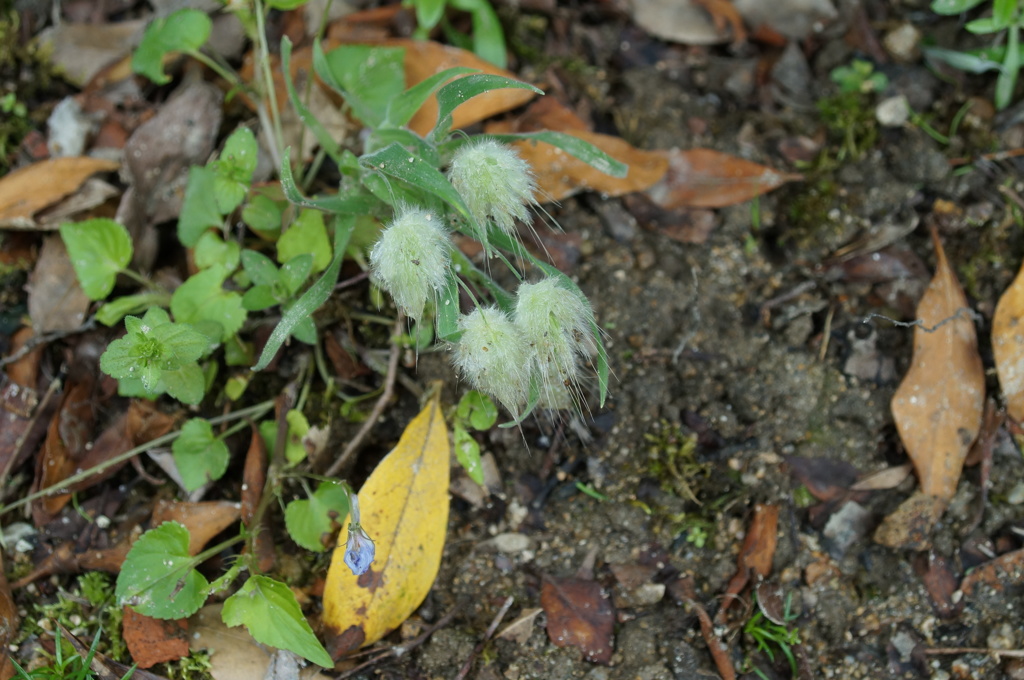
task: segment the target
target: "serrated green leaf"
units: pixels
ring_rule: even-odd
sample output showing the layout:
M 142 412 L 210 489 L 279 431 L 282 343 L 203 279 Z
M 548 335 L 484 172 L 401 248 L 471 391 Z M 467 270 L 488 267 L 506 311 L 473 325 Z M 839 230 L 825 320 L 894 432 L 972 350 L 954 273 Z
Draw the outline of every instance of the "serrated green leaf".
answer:
M 302 613 L 293 593 L 287 585 L 263 575 L 251 576 L 240 590 L 226 600 L 222 610 L 222 618 L 225 624 L 232 627 L 244 624 L 254 639 L 261 643 L 275 647 L 289 650 L 323 667 L 333 668 L 333 660 L 317 639 Z
M 241 297 L 237 292 L 223 290 L 222 285 L 229 272 L 221 265 L 217 264 L 190 277 L 173 293 L 170 306 L 176 320 L 195 325 L 199 330 L 203 331 L 203 322 L 213 322 L 220 325 L 221 331 L 217 340 L 221 342 L 235 333 L 241 328 L 246 316 Z
M 216 173 L 211 169 L 194 165 L 189 171 L 187 184 L 178 223 L 178 239 L 185 247 L 194 247 L 202 234 L 207 229 L 220 227 L 223 217 L 219 210 L 214 186 L 217 179 Z
M 202 370 L 197 363 L 183 365 L 178 369 L 162 371 L 161 381 L 167 394 L 185 404 L 195 405 L 201 402 L 205 394 L 206 382 Z
M 347 244 L 357 220 L 351 216 L 337 216 L 335 219 L 334 256 L 330 264 L 321 276 L 284 315 L 265 345 L 259 360 L 252 370 L 259 371 L 266 367 L 295 328 L 302 320 L 310 317 L 329 297 L 337 281 Z
M 489 91 L 506 88 L 519 89 L 526 89 L 542 95 L 543 91 L 529 84 L 499 75 L 479 73 L 462 77 L 441 87 L 437 92 L 438 108 L 438 118 L 434 128 L 427 137 L 432 140 L 437 141 L 443 138 L 450 131 L 452 123 L 452 114 L 457 107 L 474 97 Z
M 458 421 L 453 428 L 453 444 L 457 459 L 473 481 L 481 485 L 485 482 L 481 462 L 479 445 L 472 436 Z
M 307 499 L 294 500 L 288 503 L 285 512 L 286 527 L 289 534 L 297 544 L 306 549 L 316 552 L 323 552 L 329 547 L 331 537 L 336 529 L 343 524 L 349 510 L 348 492 L 343 485 L 333 482 L 325 482 L 320 484 L 314 493 Z
M 198 418 L 192 418 L 182 426 L 180 435 L 172 444 L 173 456 L 180 475 L 187 491 L 194 491 L 209 481 L 219 479 L 226 471 L 230 458 L 229 450 L 224 441 L 214 435 L 212 427 L 208 421 Z
M 147 28 L 140 43 L 132 56 L 132 68 L 134 72 L 146 76 L 155 83 L 163 85 L 169 82 L 171 78 L 163 72 L 163 60 L 166 54 L 173 52 L 190 52 L 198 50 L 208 39 L 212 28 L 212 23 L 209 17 L 202 11 L 190 9 L 182 9 L 164 18 L 154 20 Z
M 118 273 L 129 264 L 133 252 L 131 239 L 125 227 L 112 220 L 104 218 L 97 218 L 75 223 L 65 223 L 60 226 L 60 233 L 68 252 L 69 258 L 83 290 L 90 299 L 99 300 L 108 296 L 113 289 Z
M 211 346 L 208 338 L 185 323 L 176 323 L 166 323 L 155 326 L 149 331 L 149 336 L 161 343 L 164 349 L 164 360 L 168 360 L 177 365 L 182 365 L 196 361 L 210 352 Z
M 222 264 L 229 272 L 233 272 L 238 266 L 240 259 L 241 248 L 238 243 L 233 241 L 225 242 L 218 231 L 208 230 L 202 233 L 194 249 L 193 255 L 196 266 L 200 269 L 206 269 L 218 263 Z
M 189 553 L 189 532 L 183 525 L 176 522 L 165 522 L 158 527 L 145 532 L 132 546 L 125 559 L 117 579 L 115 593 L 118 605 L 129 605 L 139 613 L 159 619 L 177 619 L 189 616 L 200 608 L 208 595 L 208 582 L 195 568 L 195 560 Z
M 343 96 L 357 118 L 370 128 L 377 128 L 383 122 L 389 102 L 405 90 L 404 48 L 386 47 L 363 45 L 344 45 L 324 54 L 318 40 L 313 46 L 313 60 L 314 70 L 324 81 Z
M 321 272 L 331 262 L 331 248 L 322 213 L 315 210 L 303 209 L 290 227 L 282 234 L 277 243 L 277 259 L 279 263 L 285 263 L 299 255 L 310 254 L 313 258 L 313 272 Z

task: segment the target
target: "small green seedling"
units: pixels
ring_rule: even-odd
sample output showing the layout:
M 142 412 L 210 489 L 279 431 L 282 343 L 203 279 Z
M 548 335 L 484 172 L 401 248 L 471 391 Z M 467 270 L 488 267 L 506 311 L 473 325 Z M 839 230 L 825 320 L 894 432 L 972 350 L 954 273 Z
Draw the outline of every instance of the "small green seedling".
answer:
M 457 406 L 452 426 L 455 453 L 458 461 L 477 484 L 484 484 L 484 479 L 479 444 L 469 431 L 487 431 L 496 424 L 498 413 L 497 408 L 491 398 L 485 394 L 476 390 L 471 390 L 464 395 Z
M 1018 0 L 993 0 L 991 15 L 967 22 L 964 27 L 971 33 L 982 35 L 992 35 L 996 37 L 996 45 L 975 50 L 959 51 L 934 47 L 926 47 L 923 52 L 930 58 L 942 61 L 958 69 L 972 73 L 998 71 L 994 101 L 999 111 L 1010 105 L 1020 69 L 1023 64 L 1020 47 L 1021 31 L 1024 26 L 1024 16 Z M 959 15 L 980 5 L 987 0 L 933 0 L 931 7 L 933 12 L 943 15 Z
M 759 608 L 744 626 L 744 633 L 750 636 L 754 641 L 758 650 L 767 655 L 770 660 L 774 662 L 776 653 L 781 652 L 787 660 L 793 677 L 797 676 L 798 670 L 793 648 L 801 643 L 799 630 L 768 620 Z M 792 593 L 786 596 L 783 620 L 788 624 L 798 617 L 791 610 Z M 753 672 L 764 679 L 768 680 L 767 676 L 754 666 Z
M 843 93 L 857 92 L 861 93 L 880 92 L 888 86 L 889 81 L 885 74 L 874 71 L 874 65 L 869 61 L 854 59 L 849 66 L 838 66 L 830 72 L 830 79 L 837 84 Z
M 16 674 L 15 678 L 22 680 L 95 680 L 99 677 L 91 668 L 101 637 L 102 630 L 98 630 L 84 659 L 76 652 L 65 657 L 65 645 L 71 645 L 63 640 L 62 632 L 58 628 L 52 662 L 51 664 L 27 671 L 12 659 Z M 135 670 L 134 664 L 120 680 L 126 680 L 134 676 Z
M 438 24 L 442 25 L 449 40 L 454 44 L 472 50 L 480 57 L 502 68 L 507 68 L 506 45 L 501 25 L 494 9 L 488 0 L 403 0 L 403 4 L 415 7 L 418 26 L 414 36 L 419 39 L 426 39 L 430 33 Z M 472 21 L 472 36 L 466 36 L 457 32 L 445 19 L 445 12 L 448 6 L 470 14 Z

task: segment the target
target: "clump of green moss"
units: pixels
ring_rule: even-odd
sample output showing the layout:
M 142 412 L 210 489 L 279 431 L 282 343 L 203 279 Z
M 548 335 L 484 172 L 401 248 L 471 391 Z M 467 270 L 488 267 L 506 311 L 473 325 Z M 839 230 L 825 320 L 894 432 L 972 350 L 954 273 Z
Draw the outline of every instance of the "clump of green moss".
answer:
M 679 425 L 662 420 L 656 427 L 655 431 L 643 435 L 648 444 L 648 470 L 661 484 L 663 490 L 700 505 L 699 501 L 691 485 L 699 476 L 707 477 L 710 473 L 710 465 L 696 461 L 697 434 L 683 432 Z

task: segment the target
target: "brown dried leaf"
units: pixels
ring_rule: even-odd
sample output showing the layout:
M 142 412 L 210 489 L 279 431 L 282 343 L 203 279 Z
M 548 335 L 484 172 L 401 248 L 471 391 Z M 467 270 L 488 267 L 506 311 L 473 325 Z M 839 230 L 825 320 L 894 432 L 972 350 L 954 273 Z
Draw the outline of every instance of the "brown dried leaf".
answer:
M 917 316 L 925 327 L 915 327 L 913 362 L 891 401 L 892 413 L 902 441 L 918 475 L 922 492 L 947 502 L 954 496 L 965 457 L 981 426 L 985 392 L 983 367 L 978 351 L 974 325 L 968 314 L 967 300 L 947 260 L 937 233 L 933 230 L 932 235 L 937 257 L 936 273 L 917 308 Z
M 859 472 L 855 466 L 844 461 L 826 458 L 811 458 L 795 456 L 787 456 L 785 460 L 795 478 L 806 487 L 809 492 L 817 499 L 823 501 L 831 501 L 845 496 L 849 488 L 856 482 Z
M 534 629 L 534 624 L 537 617 L 543 610 L 542 608 L 532 608 L 523 611 L 516 619 L 495 636 L 496 639 L 502 639 L 512 641 L 521 645 L 527 642 Z
M 893 466 L 865 476 L 849 488 L 854 491 L 866 491 L 891 489 L 897 487 L 909 476 L 912 471 L 912 465 L 908 464 Z
M 615 614 L 610 598 L 597 581 L 574 578 L 562 578 L 544 577 L 541 592 L 541 605 L 547 615 L 547 632 L 552 643 L 557 647 L 574 646 L 581 650 L 588 661 L 605 664 L 610 663 L 614 645 L 613 634 Z
M 956 595 L 961 585 L 956 562 L 931 550 L 926 558 L 915 561 L 915 571 L 922 579 L 935 612 L 943 619 L 949 619 L 959 615 L 966 601 Z
M 1019 422 L 1024 421 L 1024 323 L 1024 266 L 1023 266 L 1008 289 L 1004 292 L 997 305 L 992 323 L 992 347 L 1000 385 L 1005 397 L 1007 412 L 1010 417 Z
M 33 218 L 36 213 L 78 190 L 88 178 L 97 173 L 116 170 L 120 165 L 115 161 L 86 157 L 66 157 L 42 161 L 14 171 L 0 178 L 0 228 L 34 229 L 38 226 Z
M 243 470 L 243 484 L 240 507 L 242 521 L 252 531 L 252 523 L 264 491 L 268 462 L 268 456 L 263 438 L 255 426 L 252 427 L 250 446 L 247 452 Z M 272 569 L 275 557 L 272 535 L 269 528 L 265 523 L 258 528 L 259 532 L 255 539 L 255 546 L 260 569 L 265 572 Z M 278 422 L 280 427 L 287 427 L 279 412 Z
M 804 176 L 794 173 L 784 173 L 762 165 L 720 152 L 708 149 L 674 150 L 660 153 L 668 160 L 668 170 L 660 181 L 647 191 L 651 199 L 666 210 L 687 206 L 692 207 L 717 208 L 737 204 L 768 192 L 787 182 L 802 180 Z
M 240 504 L 226 501 L 195 502 L 197 503 L 160 500 L 154 509 L 151 524 L 154 528 L 166 521 L 178 521 L 188 529 L 190 537 L 189 552 L 192 556 L 198 554 L 211 539 L 238 520 L 240 515 Z
M 189 654 L 188 625 L 187 619 L 163 620 L 152 618 L 136 612 L 130 607 L 124 606 L 123 637 L 134 662 L 141 668 L 149 668 L 157 664 L 177 660 Z
M 70 385 L 58 410 L 50 422 L 47 436 L 37 460 L 35 478 L 32 490 L 37 491 L 59 484 L 78 469 L 92 433 L 94 421 L 93 385 L 89 382 L 78 382 Z M 39 499 L 32 504 L 32 514 L 37 526 L 42 526 L 55 516 L 71 498 L 69 493 Z
M 737 560 L 737 572 L 730 580 L 725 591 L 726 595 L 715 621 L 723 624 L 726 620 L 726 613 L 731 602 L 737 601 L 737 597 L 729 597 L 742 592 L 750 580 L 751 576 L 765 578 L 770 574 L 777 542 L 777 530 L 779 510 L 778 505 L 755 504 L 754 513 Z
M 545 129 L 567 133 L 589 142 L 614 158 L 628 165 L 630 170 L 625 178 L 613 177 L 551 145 L 532 141 L 524 141 L 514 144 L 520 154 L 533 168 L 537 183 L 537 201 L 557 201 L 582 191 L 591 190 L 610 196 L 617 196 L 648 189 L 665 176 L 669 163 L 661 151 L 645 151 L 637 149 L 620 138 L 591 132 L 582 127 L 582 122 L 555 99 L 537 101 L 519 120 L 512 122 L 496 122 L 485 127 L 486 132 L 496 134 L 515 132 L 531 132 Z
M 33 327 L 37 333 L 73 330 L 83 325 L 91 303 L 79 284 L 63 241 L 58 235 L 45 238 L 37 263 L 29 277 L 28 288 L 28 308 Z
M 946 501 L 919 491 L 906 500 L 891 514 L 885 518 L 874 534 L 874 541 L 888 547 L 922 550 L 930 547 L 931 530 L 946 508 Z
M 1024 548 L 1003 554 L 970 571 L 964 578 L 961 584 L 961 589 L 966 597 L 971 597 L 979 587 L 987 587 L 997 592 L 1014 591 L 1024 584 Z

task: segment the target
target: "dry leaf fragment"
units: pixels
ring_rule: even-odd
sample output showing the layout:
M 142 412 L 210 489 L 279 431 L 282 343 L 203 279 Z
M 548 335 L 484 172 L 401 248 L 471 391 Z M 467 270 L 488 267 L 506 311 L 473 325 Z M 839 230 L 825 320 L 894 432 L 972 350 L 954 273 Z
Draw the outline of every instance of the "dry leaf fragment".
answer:
M 160 620 L 135 612 L 131 607 L 125 606 L 122 627 L 124 640 L 131 654 L 133 661 L 141 668 L 149 668 L 159 663 L 177 660 L 188 654 L 189 650 L 187 619 Z
M 212 501 L 195 503 L 159 500 L 154 508 L 150 526 L 156 527 L 167 521 L 175 521 L 181 523 L 188 529 L 190 537 L 188 554 L 197 555 L 211 539 L 238 520 L 240 515 L 240 504 L 227 501 Z
M 912 365 L 895 393 L 891 405 L 893 416 L 902 441 L 918 475 L 921 492 L 947 502 L 955 494 L 964 460 L 981 426 L 985 392 L 983 367 L 977 348 L 977 341 L 966 298 L 946 257 L 937 233 L 933 230 L 932 235 L 937 258 L 936 272 L 917 308 L 917 317 L 923 325 L 915 328 Z
M 788 182 L 802 180 L 803 176 L 796 173 L 786 173 L 728 154 L 708 149 L 674 150 L 662 152 L 668 162 L 668 171 L 661 180 L 647 191 L 651 199 L 663 208 L 672 209 L 688 206 L 692 207 L 717 208 L 737 204 L 768 192 Z
M 406 428 L 396 446 L 375 469 L 358 494 L 362 527 L 376 544 L 375 558 L 369 569 L 356 577 L 344 562 L 345 546 L 340 544 L 334 551 L 325 587 L 323 621 L 329 633 L 326 647 L 334 658 L 379 639 L 399 626 L 420 604 L 432 585 L 439 568 L 447 527 L 450 447 L 438 392 Z
M 532 608 L 523 611 L 516 619 L 496 635 L 496 639 L 503 639 L 512 641 L 521 645 L 526 643 L 533 631 L 536 618 L 544 610 L 541 608 Z
M 80 286 L 63 241 L 59 236 L 52 235 L 45 238 L 37 263 L 29 277 L 28 290 L 28 311 L 34 329 L 39 335 L 55 331 L 68 331 L 76 329 L 84 323 L 91 302 Z
M 716 623 L 724 623 L 729 604 L 738 600 L 733 596 L 742 592 L 752 577 L 766 578 L 770 574 L 777 543 L 777 532 L 779 509 L 777 505 L 757 504 L 737 560 L 737 571 L 727 585 L 725 598 L 716 618 Z
M 541 592 L 541 604 L 547 616 L 547 632 L 552 643 L 559 647 L 572 646 L 579 648 L 587 660 L 596 663 L 609 664 L 614 649 L 613 634 L 615 614 L 610 598 L 598 582 L 579 578 L 564 578 L 544 577 Z
M 997 305 L 992 323 L 992 347 L 1000 385 L 1005 397 L 1008 416 L 1021 423 L 1024 418 L 1024 323 L 1024 264 L 1010 286 L 1002 295 Z
M 0 649 L 8 649 L 8 645 L 13 639 L 19 628 L 19 618 L 9 585 L 5 575 L 2 553 L 0 555 Z M 13 677 L 15 672 L 8 655 L 4 654 L 0 659 L 0 680 L 6 680 Z
M 34 229 L 38 226 L 32 217 L 38 212 L 76 191 L 94 174 L 116 170 L 120 165 L 115 161 L 86 157 L 66 157 L 41 161 L 14 171 L 0 179 L 0 228 Z

